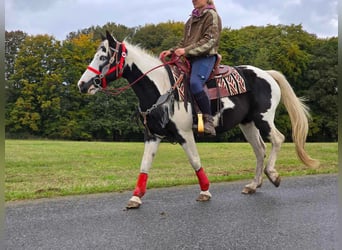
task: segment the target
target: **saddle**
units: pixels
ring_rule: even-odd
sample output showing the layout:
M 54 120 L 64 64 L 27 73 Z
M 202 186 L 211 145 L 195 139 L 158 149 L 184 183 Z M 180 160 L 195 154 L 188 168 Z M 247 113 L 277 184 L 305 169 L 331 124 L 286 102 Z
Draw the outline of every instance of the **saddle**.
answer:
M 207 93 L 210 100 L 213 100 L 229 96 L 246 93 L 248 90 L 246 86 L 244 78 L 240 74 L 235 67 L 230 66 L 226 65 L 221 65 L 221 61 L 222 59 L 221 55 L 217 54 L 217 58 L 211 74 L 208 79 L 204 85 L 204 89 Z M 189 62 L 186 58 L 182 57 L 183 58 L 173 58 L 172 61 L 175 62 L 170 65 L 175 79 L 176 81 L 182 73 L 186 75 L 185 79 L 189 79 L 189 75 L 191 70 L 191 67 Z M 187 101 L 188 89 L 187 85 L 190 83 L 183 81 L 184 82 L 177 87 L 180 98 Z
M 222 56 L 219 54 L 217 54 L 216 57 L 217 58 L 211 74 L 208 79 L 208 81 L 215 78 L 215 76 L 223 75 L 224 74 L 228 74 L 232 71 L 232 67 L 225 65 L 221 65 Z
M 213 68 L 213 70 L 207 81 L 207 83 L 211 82 L 211 81 L 224 75 L 229 75 L 233 72 L 234 68 L 226 65 L 221 65 L 222 56 L 218 53 L 217 56 L 216 62 Z M 204 88 L 208 95 L 210 100 L 219 99 L 219 98 L 229 96 L 229 93 L 227 89 L 221 86 L 211 87 L 213 88 L 208 88 L 208 84 L 205 84 Z

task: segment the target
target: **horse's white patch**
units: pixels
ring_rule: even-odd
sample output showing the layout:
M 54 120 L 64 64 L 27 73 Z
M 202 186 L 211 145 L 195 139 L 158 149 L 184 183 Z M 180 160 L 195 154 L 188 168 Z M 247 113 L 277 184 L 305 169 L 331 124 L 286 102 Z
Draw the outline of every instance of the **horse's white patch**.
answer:
M 131 201 L 135 202 L 141 205 L 142 203 L 141 199 L 137 196 L 132 196 L 130 200 Z
M 225 98 L 221 98 L 221 101 L 223 105 L 223 107 L 220 111 L 220 114 L 218 115 L 216 115 L 212 118 L 214 118 L 214 125 L 217 126 L 218 126 L 219 120 L 221 116 L 222 116 L 224 111 L 228 109 L 232 109 L 236 106 L 235 105 L 229 98 L 230 97 L 223 97 Z
M 152 71 L 147 74 L 147 75 L 151 80 L 155 82 L 155 84 L 159 91 L 161 95 L 167 92 L 171 88 L 169 79 L 168 74 L 165 68 L 161 65 L 163 64 L 160 59 L 148 53 L 143 49 L 138 46 L 132 45 L 125 41 L 125 44 L 127 48 L 128 53 L 126 58 L 125 63 L 131 67 L 132 67 L 133 63 L 137 65 L 140 70 L 143 74 L 147 72 L 156 67 L 162 66 Z M 141 58 L 141 54 L 145 55 Z
M 208 191 L 201 191 L 200 194 L 203 195 L 207 196 L 211 198 L 212 197 L 211 193 L 207 190 Z
M 140 168 L 140 172 L 143 173 L 148 173 L 150 169 L 151 165 L 152 162 L 157 152 L 158 147 L 161 140 L 162 139 L 157 138 L 156 141 L 146 141 L 145 144 L 145 148 L 143 157 L 141 163 Z
M 223 103 L 223 109 L 221 111 L 222 114 L 223 110 L 231 108 L 229 109 L 233 109 L 235 106 L 235 104 L 228 98 L 230 97 L 224 97 L 226 98 L 221 98 L 221 102 Z
M 89 65 L 89 67 L 91 67 L 94 69 L 99 70 L 100 66 L 102 63 L 101 58 L 102 56 L 106 57 L 107 56 L 107 52 L 109 49 L 109 45 L 107 40 L 106 40 L 102 42 Z M 87 82 L 91 79 L 96 76 L 96 74 L 88 69 L 87 68 L 79 80 L 78 84 L 79 88 L 82 83 L 83 82 Z M 94 94 L 97 92 L 95 91 L 89 89 L 88 93 L 90 94 Z M 101 48 L 103 45 L 106 49 L 106 51 L 103 51 Z
M 175 110 L 174 114 L 171 118 L 171 119 L 176 125 L 178 129 L 178 130 L 182 131 L 183 130 L 187 130 L 192 127 L 193 120 L 192 115 L 192 110 L 191 105 L 189 102 L 187 107 L 188 111 L 185 110 L 184 103 L 182 102 L 175 102 L 174 105 L 174 110 Z

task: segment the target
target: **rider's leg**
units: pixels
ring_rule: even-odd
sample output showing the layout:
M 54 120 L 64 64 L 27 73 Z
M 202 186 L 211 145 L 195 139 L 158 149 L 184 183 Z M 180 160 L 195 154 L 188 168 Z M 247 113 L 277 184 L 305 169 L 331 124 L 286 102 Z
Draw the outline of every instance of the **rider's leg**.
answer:
M 207 57 L 198 58 L 191 60 L 191 64 L 190 89 L 200 109 L 203 114 L 204 122 L 204 132 L 216 136 L 215 126 L 214 128 L 212 113 L 211 112 L 210 101 L 208 96 L 203 89 L 203 86 L 207 80 L 211 73 L 215 64 L 216 56 L 209 56 Z

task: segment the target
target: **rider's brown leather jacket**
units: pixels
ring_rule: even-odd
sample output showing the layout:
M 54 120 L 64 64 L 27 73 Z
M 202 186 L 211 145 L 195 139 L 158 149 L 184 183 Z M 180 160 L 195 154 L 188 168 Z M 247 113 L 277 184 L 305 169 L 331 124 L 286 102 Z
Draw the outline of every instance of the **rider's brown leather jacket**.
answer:
M 177 46 L 173 50 L 177 48 L 185 48 L 185 56 L 190 58 L 193 57 L 213 55 L 217 54 L 218 50 L 220 35 L 222 28 L 221 18 L 218 14 L 215 9 L 209 8 L 203 11 L 200 15 L 196 15 L 192 14 L 188 20 L 185 25 L 184 34 L 183 38 Z

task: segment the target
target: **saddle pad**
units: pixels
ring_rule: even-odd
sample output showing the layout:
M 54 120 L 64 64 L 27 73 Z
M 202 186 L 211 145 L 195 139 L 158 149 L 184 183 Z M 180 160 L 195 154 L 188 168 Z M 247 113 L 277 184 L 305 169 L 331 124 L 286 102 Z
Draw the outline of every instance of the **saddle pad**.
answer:
M 248 92 L 248 88 L 247 87 L 244 79 L 234 67 L 230 67 L 229 71 L 223 74 L 217 75 L 211 80 L 207 84 L 207 92 L 211 100 L 229 96 L 232 96 L 242 94 Z
M 223 73 L 216 75 L 206 83 L 205 90 L 209 96 L 210 100 L 216 99 L 224 97 L 237 95 L 242 94 L 248 92 L 244 78 L 240 75 L 238 71 L 233 67 L 225 66 L 225 70 L 229 67 L 229 70 L 227 70 Z M 185 93 L 184 83 L 183 82 L 177 86 L 177 89 L 180 101 L 184 101 L 184 97 Z M 175 70 L 172 70 L 175 81 L 178 81 L 179 74 L 175 73 Z

